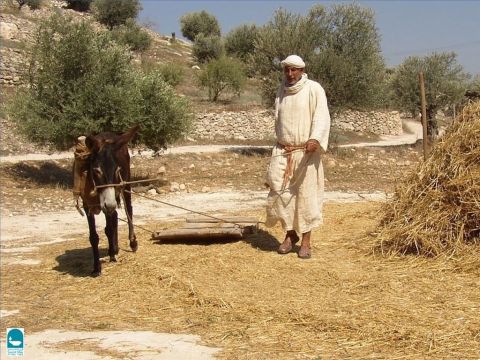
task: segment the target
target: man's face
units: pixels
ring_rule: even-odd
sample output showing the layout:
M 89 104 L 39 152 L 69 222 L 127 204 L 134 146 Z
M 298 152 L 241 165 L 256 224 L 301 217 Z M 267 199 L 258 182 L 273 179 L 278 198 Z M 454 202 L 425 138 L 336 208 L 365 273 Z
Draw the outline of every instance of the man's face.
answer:
M 304 69 L 302 68 L 296 68 L 288 66 L 285 66 L 283 69 L 286 80 L 289 85 L 293 85 L 299 81 L 302 76 L 303 72 L 304 74 Z

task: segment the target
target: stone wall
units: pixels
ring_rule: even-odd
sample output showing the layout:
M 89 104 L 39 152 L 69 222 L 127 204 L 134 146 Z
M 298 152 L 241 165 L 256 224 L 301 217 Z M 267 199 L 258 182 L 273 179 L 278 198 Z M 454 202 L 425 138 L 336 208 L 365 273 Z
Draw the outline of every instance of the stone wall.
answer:
M 268 110 L 263 111 L 248 111 L 232 112 L 210 113 L 198 114 L 194 122 L 194 128 L 192 132 L 189 136 L 195 139 L 211 139 L 220 138 L 224 139 L 251 140 L 274 138 L 274 120 L 272 111 Z
M 356 132 L 372 133 L 380 135 L 398 135 L 402 134 L 402 123 L 399 112 L 395 111 L 387 112 L 376 111 L 364 112 L 347 110 L 332 120 L 332 125 L 338 129 Z
M 251 140 L 271 139 L 275 136 L 273 111 L 268 110 L 262 111 L 252 111 L 209 113 L 198 114 L 195 119 L 193 130 L 189 137 L 195 139 L 224 139 Z M 402 123 L 399 113 L 395 111 L 391 112 L 368 112 L 348 111 L 332 119 L 332 126 L 339 129 L 357 132 L 372 133 L 382 135 L 397 135 L 402 133 Z

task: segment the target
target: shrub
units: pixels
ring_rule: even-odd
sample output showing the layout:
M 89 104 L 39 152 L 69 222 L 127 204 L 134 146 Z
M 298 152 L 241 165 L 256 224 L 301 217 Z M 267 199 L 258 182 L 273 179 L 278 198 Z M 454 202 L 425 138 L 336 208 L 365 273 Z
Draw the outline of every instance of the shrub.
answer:
M 221 38 L 215 35 L 213 36 L 206 36 L 200 33 L 196 38 L 193 46 L 192 53 L 193 57 L 200 63 L 205 63 L 213 59 L 218 59 L 223 54 L 224 50 L 223 44 Z
M 206 68 L 199 74 L 199 85 L 208 89 L 209 99 L 213 101 L 217 101 L 221 93 L 227 92 L 231 92 L 236 95 L 239 96 L 245 84 L 246 78 L 244 67 L 240 60 L 224 57 L 218 58 L 220 59 L 210 61 L 206 66 Z
M 18 125 L 21 131 L 32 141 L 43 144 L 48 143 L 60 149 L 68 149 L 79 135 L 107 131 L 124 131 L 135 123 L 140 125 L 140 140 L 150 147 L 157 149 L 180 136 L 189 119 L 188 108 L 183 99 L 177 99 L 171 87 L 159 80 L 157 74 L 145 75 L 137 71 L 130 63 L 130 53 L 112 40 L 109 33 L 97 34 L 89 23 L 74 21 L 70 18 L 55 15 L 41 23 L 36 34 L 35 45 L 31 52 L 28 82 L 28 86 L 18 91 L 8 106 L 9 115 Z M 159 122 L 163 124 L 159 129 L 151 130 L 154 122 Z
M 94 0 L 66 0 L 67 3 L 69 8 L 77 11 L 84 12 L 88 11 L 90 10 L 90 6 L 93 1 Z
M 168 84 L 173 87 L 177 86 L 181 81 L 184 75 L 184 71 L 182 67 L 180 65 L 174 64 L 165 64 L 160 66 L 158 70 L 163 80 Z
M 145 51 L 150 48 L 152 41 L 151 37 L 148 32 L 147 32 L 137 25 L 133 19 L 128 19 L 124 25 L 121 25 L 112 30 L 112 35 L 115 40 L 121 44 L 128 46 L 132 50 L 141 52 Z
M 234 29 L 227 34 L 225 38 L 225 48 L 227 55 L 233 56 L 237 57 L 243 61 L 246 62 L 249 56 L 254 53 L 255 47 L 255 42 L 258 32 L 258 28 L 254 25 L 244 25 Z
M 183 36 L 192 41 L 195 41 L 196 37 L 200 34 L 207 36 L 221 36 L 220 27 L 218 21 L 214 16 L 210 14 L 205 11 L 197 12 L 190 13 L 183 15 L 180 19 L 181 29 Z
M 192 117 L 189 105 L 186 99 L 178 97 L 170 86 L 163 80 L 163 74 L 159 71 L 152 71 L 139 82 L 139 88 L 141 96 L 142 110 L 138 120 L 141 125 L 140 141 L 151 148 L 157 150 L 178 139 L 189 131 L 191 123 Z
M 135 19 L 141 9 L 141 5 L 139 0 L 94 0 L 93 5 L 95 18 L 101 23 L 105 25 L 110 29 L 116 26 L 122 25 L 126 23 L 128 19 Z

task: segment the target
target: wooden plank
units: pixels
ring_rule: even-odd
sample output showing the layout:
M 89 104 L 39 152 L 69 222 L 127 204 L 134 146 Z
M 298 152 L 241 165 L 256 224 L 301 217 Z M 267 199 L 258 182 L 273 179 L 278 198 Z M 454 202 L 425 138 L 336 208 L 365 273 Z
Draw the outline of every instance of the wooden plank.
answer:
M 241 226 L 229 223 L 185 223 L 179 228 L 186 229 L 191 229 L 212 228 L 212 229 L 219 228 L 233 228 L 231 229 L 237 228 L 241 228 L 245 226 L 243 225 Z
M 222 217 L 222 220 L 214 218 L 210 218 L 205 216 L 194 215 L 196 216 L 190 216 L 186 218 L 186 222 L 189 223 L 221 223 L 223 219 L 224 224 L 225 223 L 235 223 L 242 224 L 242 225 L 246 223 L 255 225 L 258 223 L 258 219 L 254 217 L 243 217 L 239 216 L 229 217 Z
M 243 237 L 243 233 L 242 229 L 238 228 L 217 228 L 195 229 L 171 229 L 155 232 L 152 236 L 152 240 L 160 241 L 164 240 L 184 240 L 207 239 L 219 239 L 223 238 L 234 239 L 240 239 Z
M 245 224 L 241 226 L 229 223 L 186 223 L 178 229 L 225 229 L 223 230 L 232 229 L 230 230 L 238 229 L 244 234 L 251 234 L 256 233 L 258 229 L 256 224 Z

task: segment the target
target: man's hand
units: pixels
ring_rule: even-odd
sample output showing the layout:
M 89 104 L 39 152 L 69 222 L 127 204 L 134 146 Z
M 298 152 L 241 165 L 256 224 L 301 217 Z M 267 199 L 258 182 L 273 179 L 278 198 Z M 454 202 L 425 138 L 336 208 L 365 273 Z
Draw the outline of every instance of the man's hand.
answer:
M 305 149 L 306 153 L 315 152 L 320 146 L 318 141 L 314 139 L 311 139 L 306 142 Z

